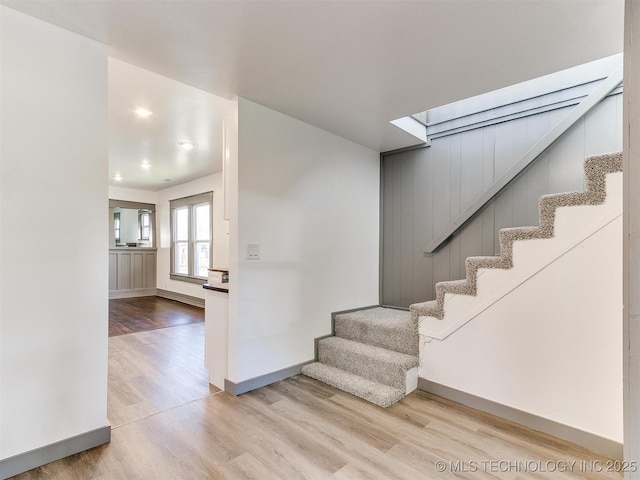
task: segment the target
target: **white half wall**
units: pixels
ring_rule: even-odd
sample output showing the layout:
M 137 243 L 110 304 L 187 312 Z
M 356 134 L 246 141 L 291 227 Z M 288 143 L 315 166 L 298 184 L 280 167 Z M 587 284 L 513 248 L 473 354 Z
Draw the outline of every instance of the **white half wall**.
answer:
M 622 328 L 622 218 L 619 212 L 615 218 L 512 290 L 442 341 L 425 337 L 421 346 L 420 377 L 439 384 L 620 443 L 623 439 Z M 514 242 L 514 267 L 510 270 L 486 270 L 491 277 L 486 283 L 495 282 L 523 264 L 530 264 L 530 255 L 542 260 L 544 244 L 554 242 L 553 238 L 546 240 L 527 240 Z M 558 239 L 570 235 L 570 230 L 581 231 L 577 223 L 591 220 L 585 209 L 605 208 L 600 206 L 560 208 L 556 215 L 556 232 Z M 618 213 L 622 194 L 622 175 L 617 173 L 616 182 L 608 182 L 608 201 L 616 184 Z M 484 276 L 478 278 L 478 300 L 483 295 Z M 424 337 L 427 326 L 421 325 L 420 332 Z
M 0 5 L 0 137 L 0 460 L 109 426 L 106 417 L 107 407 L 108 272 L 107 268 L 108 228 L 106 213 L 108 208 L 107 123 L 107 47 Z M 75 217 L 71 222 L 60 213 L 70 209 Z
M 331 333 L 331 312 L 378 304 L 379 230 L 379 153 L 245 99 L 240 98 L 238 110 L 238 218 L 231 217 L 232 244 L 237 251 L 237 269 L 231 269 L 230 316 L 230 352 L 237 357 L 229 360 L 229 379 L 236 383 L 311 360 L 314 356 L 314 338 Z M 247 249 L 250 244 L 259 245 L 260 260 L 247 260 Z M 233 227 L 234 219 L 237 223 L 237 236 Z
M 155 192 L 157 196 L 157 211 L 156 215 L 158 240 L 157 245 L 157 287 L 161 289 L 203 299 L 205 298 L 204 291 L 201 285 L 194 284 L 170 279 L 170 249 L 171 245 L 170 230 L 170 200 L 181 198 L 210 191 L 214 191 L 213 206 L 213 268 L 227 269 L 229 264 L 229 236 L 226 231 L 224 219 L 224 201 L 222 172 L 221 172 Z

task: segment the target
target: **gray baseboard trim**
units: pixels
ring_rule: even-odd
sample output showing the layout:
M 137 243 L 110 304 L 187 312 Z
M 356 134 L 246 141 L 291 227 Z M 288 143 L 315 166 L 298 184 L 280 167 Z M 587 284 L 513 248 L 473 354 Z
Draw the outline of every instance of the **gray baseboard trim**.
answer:
M 157 290 L 154 286 L 153 288 L 136 289 L 118 290 L 109 290 L 109 299 L 114 299 L 129 298 L 149 296 L 157 296 Z
M 562 439 L 599 453 L 618 459 L 623 459 L 623 444 L 579 429 L 492 401 L 484 398 L 427 380 L 423 378 L 418 378 L 418 389 L 425 391 L 487 413 L 504 418 L 530 428 Z
M 156 296 L 160 297 L 181 302 L 187 304 L 198 307 L 203 308 L 205 307 L 205 300 L 202 298 L 195 297 L 188 295 L 170 291 L 162 289 L 157 289 Z
M 236 396 L 288 378 L 300 374 L 303 366 L 314 362 L 314 360 L 310 360 L 305 362 L 295 365 L 286 368 L 237 383 L 237 384 L 227 379 L 224 382 L 224 391 Z
M 7 458 L 0 461 L 0 478 L 3 480 L 46 464 L 69 456 L 110 442 L 111 438 L 111 426 L 108 425 L 64 440 Z
M 318 351 L 318 345 L 320 340 L 327 338 L 335 336 L 335 317 L 340 314 L 350 313 L 357 311 L 370 309 L 377 308 L 381 305 L 372 305 L 368 306 L 340 311 L 334 312 L 331 313 L 331 333 L 318 337 L 314 338 L 314 358 L 317 362 L 319 358 Z
M 345 310 L 334 312 L 331 313 L 331 333 L 332 334 L 328 336 L 331 336 L 335 334 L 335 318 L 337 315 L 355 312 L 358 311 L 371 309 L 380 307 L 380 304 L 375 304 L 377 305 L 373 305 L 356 308 Z
M 407 307 L 401 307 L 389 305 L 381 305 L 381 307 L 391 309 L 403 311 L 409 311 L 411 310 Z

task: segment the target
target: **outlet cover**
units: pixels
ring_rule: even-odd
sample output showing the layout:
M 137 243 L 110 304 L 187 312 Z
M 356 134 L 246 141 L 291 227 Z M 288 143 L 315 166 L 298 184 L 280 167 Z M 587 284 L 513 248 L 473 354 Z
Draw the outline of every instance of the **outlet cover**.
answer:
M 258 244 L 248 244 L 247 247 L 247 259 L 250 260 L 259 260 L 260 258 L 260 245 Z

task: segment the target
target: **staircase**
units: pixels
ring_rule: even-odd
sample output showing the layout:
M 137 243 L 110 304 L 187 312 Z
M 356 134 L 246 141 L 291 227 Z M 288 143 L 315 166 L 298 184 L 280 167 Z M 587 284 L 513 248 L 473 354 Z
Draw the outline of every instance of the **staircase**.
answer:
M 488 256 L 470 257 L 466 259 L 466 279 L 453 281 L 440 282 L 436 284 L 436 300 L 411 305 L 412 318 L 417 322 L 419 317 L 431 317 L 442 320 L 445 315 L 445 302 L 447 297 L 462 295 L 476 296 L 479 271 L 483 269 L 510 269 L 513 265 L 514 242 L 523 240 L 546 239 L 554 236 L 555 221 L 557 209 L 561 207 L 575 206 L 600 205 L 606 200 L 606 177 L 608 173 L 622 172 L 622 153 L 617 153 L 590 157 L 585 160 L 585 190 L 581 192 L 562 193 L 545 195 L 540 198 L 539 205 L 539 225 L 534 227 L 525 227 L 507 228 L 500 230 L 499 235 L 501 250 L 501 256 Z
M 335 336 L 318 341 L 318 361 L 304 367 L 302 373 L 383 407 L 387 407 L 400 400 L 417 387 L 418 366 L 419 362 L 418 327 L 426 337 L 443 340 L 514 287 L 504 283 L 525 281 L 546 265 L 546 261 L 553 261 L 620 216 L 620 207 L 616 201 L 606 203 L 608 174 L 622 171 L 622 153 L 616 153 L 590 157 L 585 162 L 585 191 L 545 195 L 539 199 L 539 226 L 502 229 L 499 233 L 501 252 L 499 256 L 470 257 L 466 259 L 466 279 L 436 283 L 436 300 L 410 305 L 410 312 L 380 307 L 338 315 L 335 319 Z M 557 210 L 563 207 L 592 206 L 601 204 L 597 222 L 587 222 L 587 227 L 576 227 L 563 216 L 562 233 L 555 239 L 556 217 L 566 209 Z M 532 266 L 520 261 L 514 270 L 514 242 L 527 247 Z M 490 271 L 515 272 L 510 278 L 506 275 L 491 278 Z M 478 276 L 483 276 L 483 290 L 478 292 Z M 579 209 L 572 209 L 575 217 L 581 217 Z M 541 243 L 520 241 L 551 239 Z M 622 178 L 617 178 L 619 192 Z
M 406 395 L 417 388 L 418 346 L 417 324 L 412 320 L 410 313 L 406 311 L 380 307 L 336 315 L 335 320 L 335 336 L 323 339 L 318 342 L 318 361 L 303 367 L 302 373 L 364 399 L 382 407 L 387 407 L 400 400 Z

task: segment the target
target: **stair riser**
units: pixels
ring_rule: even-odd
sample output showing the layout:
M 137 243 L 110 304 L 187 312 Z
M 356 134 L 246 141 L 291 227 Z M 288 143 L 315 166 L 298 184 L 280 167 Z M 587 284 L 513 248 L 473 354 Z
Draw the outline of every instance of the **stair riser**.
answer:
M 336 318 L 335 329 L 335 335 L 339 337 L 358 342 L 383 348 L 394 351 L 411 355 L 417 356 L 419 349 L 417 339 L 417 332 L 412 329 L 388 328 L 377 326 L 371 326 L 363 322 L 357 322 L 346 319 L 342 319 Z
M 319 357 L 319 361 L 326 364 L 387 385 L 404 390 L 406 389 L 406 374 L 407 368 L 402 365 L 391 363 L 353 351 L 336 347 L 320 342 L 318 351 Z

